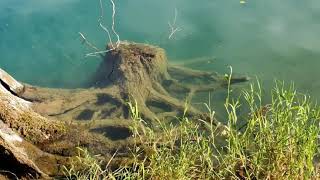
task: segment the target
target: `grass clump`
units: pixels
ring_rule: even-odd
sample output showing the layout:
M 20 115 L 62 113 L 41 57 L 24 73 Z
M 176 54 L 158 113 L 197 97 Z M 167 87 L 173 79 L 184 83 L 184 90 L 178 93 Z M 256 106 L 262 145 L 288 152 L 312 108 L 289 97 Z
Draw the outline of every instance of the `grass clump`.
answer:
M 231 91 L 229 86 L 225 106 L 228 116 L 228 125 L 215 125 L 214 113 L 209 104 L 205 104 L 208 110 L 207 118 L 191 119 L 185 116 L 179 117 L 179 125 L 168 125 L 159 121 L 157 130 L 148 128 L 139 115 L 139 111 L 136 104 L 129 103 L 134 124 L 132 128 L 135 144 L 131 149 L 132 155 L 132 162 L 115 170 L 106 169 L 104 170 L 97 166 L 98 162 L 89 156 L 85 156 L 93 165 L 85 171 L 81 171 L 86 179 L 185 179 L 310 179 L 319 177 L 315 165 L 314 159 L 317 154 L 320 112 L 319 108 L 312 104 L 308 96 L 297 93 L 293 86 L 285 87 L 284 83 L 277 83 L 271 94 L 271 104 L 263 104 L 262 93 L 259 83 L 251 85 L 249 90 L 243 92 L 238 99 L 233 100 L 230 95 Z M 78 177 L 77 172 L 68 170 L 68 177 Z M 241 119 L 238 112 L 241 108 L 248 111 Z
M 77 155 L 75 160 L 73 161 L 69 167 L 63 167 L 63 171 L 65 176 L 67 179 L 86 180 L 97 180 L 103 178 L 101 177 L 106 177 L 106 171 L 102 169 L 100 165 L 101 163 L 96 159 L 99 159 L 95 156 L 91 155 L 87 149 L 82 148 L 78 147 L 77 149 L 78 151 L 78 155 Z
M 229 121 L 228 126 L 229 130 L 227 150 L 224 156 L 225 160 L 233 165 L 226 166 L 231 176 L 252 179 L 308 179 L 318 177 L 313 160 L 317 153 L 318 141 L 320 112 L 318 107 L 312 104 L 309 97 L 297 93 L 292 85 L 286 89 L 284 84 L 278 83 L 271 94 L 271 104 L 262 104 L 261 89 L 258 83 L 257 91 L 251 84 L 251 89 L 243 93 L 246 104 L 249 109 L 249 114 L 246 120 L 245 128 L 241 129 L 237 128 L 238 117 L 236 111 L 240 106 L 239 101 L 225 104 L 229 115 Z M 236 167 L 236 171 L 232 171 L 232 167 Z

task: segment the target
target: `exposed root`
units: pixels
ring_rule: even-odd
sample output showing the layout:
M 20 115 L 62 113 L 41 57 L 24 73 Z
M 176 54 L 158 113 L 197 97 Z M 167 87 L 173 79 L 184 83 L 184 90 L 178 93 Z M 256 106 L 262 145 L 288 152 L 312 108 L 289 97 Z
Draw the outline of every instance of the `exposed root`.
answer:
M 111 157 L 110 153 L 117 151 L 121 154 L 128 154 L 126 147 L 132 145 L 132 133 L 129 127 L 131 125 L 130 114 L 127 104 L 134 99 L 137 103 L 140 115 L 151 127 L 157 120 L 169 122 L 176 117 L 185 116 L 196 119 L 200 118 L 205 120 L 205 115 L 191 103 L 194 97 L 198 92 L 213 91 L 226 87 L 228 81 L 223 76 L 213 72 L 198 71 L 176 66 L 169 66 L 166 57 L 165 51 L 161 48 L 144 44 L 121 42 L 117 48 L 106 53 L 100 66 L 92 81 L 92 88 L 86 89 L 53 89 L 24 85 L 17 89 L 13 89 L 11 83 L 5 82 L 10 86 L 6 88 L 0 85 L 0 117 L 7 126 L 17 132 L 23 138 L 36 145 L 30 151 L 42 154 L 40 159 L 36 156 L 29 158 L 35 158 L 35 164 L 49 169 L 41 169 L 46 174 L 57 174 L 57 168 L 59 164 L 68 164 L 67 157 L 74 157 L 77 146 L 88 148 L 94 154 L 101 154 L 107 159 Z M 230 83 L 246 82 L 248 77 L 237 77 L 232 79 Z M 111 45 L 106 49 L 113 49 Z M 217 120 L 214 124 L 220 124 Z
M 195 95 L 199 92 L 215 91 L 222 88 L 225 88 L 227 81 L 225 77 L 214 72 L 208 72 L 193 70 L 184 67 L 168 65 L 164 50 L 158 47 L 148 45 L 125 42 L 121 42 L 119 47 L 114 51 L 106 53 L 92 84 L 99 86 L 89 89 L 61 90 L 40 88 L 38 87 L 26 86 L 23 96 L 25 98 L 34 101 L 34 109 L 43 115 L 52 116 L 58 119 L 69 120 L 116 119 L 114 118 L 126 119 L 130 118 L 126 103 L 135 99 L 139 105 L 140 114 L 144 117 L 146 121 L 152 122 L 156 119 L 163 118 L 167 116 L 181 116 L 186 107 L 186 102 L 191 103 Z M 188 115 L 193 116 L 201 114 L 201 111 L 189 104 L 188 107 Z M 249 79 L 246 77 L 236 77 L 231 80 L 231 83 L 245 82 Z

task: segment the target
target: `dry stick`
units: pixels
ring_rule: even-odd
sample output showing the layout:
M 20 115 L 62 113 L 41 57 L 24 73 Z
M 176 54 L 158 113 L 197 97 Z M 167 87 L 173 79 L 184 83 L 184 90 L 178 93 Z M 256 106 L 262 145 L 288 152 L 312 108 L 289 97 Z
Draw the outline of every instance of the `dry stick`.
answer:
M 102 22 L 104 18 L 104 16 L 103 5 L 102 0 L 100 0 L 100 16 L 98 20 L 99 24 L 99 25 L 103 31 L 104 30 L 107 33 L 110 44 L 112 48 L 107 50 L 101 50 L 99 49 L 87 40 L 85 36 L 81 33 L 79 32 L 80 35 L 84 43 L 88 44 L 87 45 L 95 50 L 95 52 L 85 54 L 87 55 L 85 56 L 96 56 L 100 54 L 100 55 L 114 50 L 119 47 L 120 43 L 120 37 L 116 31 L 115 28 L 115 20 L 116 8 L 115 4 L 113 0 L 110 0 L 110 1 L 112 5 L 112 31 L 113 33 L 117 38 L 116 46 L 114 46 L 114 44 L 112 40 L 111 34 L 107 27 L 104 26 Z
M 88 41 L 84 35 L 80 32 L 79 33 L 79 34 L 82 40 L 82 43 L 84 43 L 88 46 L 97 51 L 100 51 L 97 47 Z
M 113 13 L 112 16 L 112 30 L 114 34 L 115 34 L 117 38 L 117 42 L 116 43 L 118 48 L 120 43 L 120 38 L 116 31 L 115 30 L 115 12 L 116 14 L 115 4 L 113 0 L 110 0 L 110 1 L 112 4 Z
M 113 49 L 114 47 L 111 36 L 109 31 L 102 23 L 104 18 L 104 14 L 102 0 L 100 0 L 100 10 L 101 14 L 99 19 L 98 21 L 101 28 L 107 33 L 109 40 L 109 41 L 111 45 Z
M 120 38 L 116 31 L 115 30 L 115 15 L 116 13 L 115 4 L 113 0 L 110 0 L 110 1 L 112 5 L 112 31 L 117 38 L 116 46 L 114 46 L 110 33 L 110 32 L 101 22 L 103 19 L 103 9 L 102 0 L 100 0 L 101 15 L 99 21 L 100 26 L 108 35 L 109 40 L 112 48 L 107 50 L 99 51 L 98 51 L 91 53 L 86 54 L 86 56 L 97 56 L 95 55 L 106 53 L 114 50 L 119 47 L 120 43 Z
M 176 26 L 177 14 L 178 16 L 177 8 L 175 8 L 175 14 L 174 19 L 172 25 L 170 21 L 169 20 L 168 24 L 170 28 L 171 33 L 170 34 L 168 38 L 169 39 L 171 39 L 173 35 L 177 32 L 182 30 L 182 29 L 178 27 L 174 27 Z
M 94 45 L 89 41 L 86 39 L 85 35 L 80 32 L 78 32 L 80 36 L 81 40 L 82 38 L 82 43 L 87 45 L 89 47 L 95 50 L 95 52 L 102 52 L 100 53 L 95 53 L 97 54 L 89 53 L 85 55 L 87 56 L 97 56 L 99 54 L 101 55 L 103 51 L 102 51 Z
M 82 43 L 88 45 L 86 46 L 90 47 L 96 51 L 102 51 L 94 45 L 89 41 L 87 39 L 83 33 L 79 32 L 80 38 L 82 39 Z M 100 8 L 101 15 L 100 19 L 103 15 L 103 11 L 102 4 L 101 0 L 100 1 L 101 10 Z
M 115 47 L 114 48 L 114 44 L 113 44 L 111 36 L 109 30 L 100 22 L 99 24 L 102 29 L 107 33 L 109 40 L 110 44 L 112 48 L 107 50 L 99 50 L 99 49 L 94 52 L 90 53 L 87 53 L 86 56 L 97 56 L 99 54 L 103 54 L 114 50 L 119 46 Z
M 111 36 L 109 30 L 100 22 L 99 24 L 102 29 L 107 33 L 109 40 L 109 41 L 111 45 L 112 49 L 116 49 L 115 48 L 113 44 Z

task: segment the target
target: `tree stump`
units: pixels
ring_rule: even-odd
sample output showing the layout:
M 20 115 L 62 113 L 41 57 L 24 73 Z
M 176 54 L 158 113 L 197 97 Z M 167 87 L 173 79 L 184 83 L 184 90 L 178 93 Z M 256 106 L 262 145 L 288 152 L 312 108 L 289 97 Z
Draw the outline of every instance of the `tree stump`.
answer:
M 181 116 L 186 108 L 186 103 L 191 101 L 195 93 L 203 91 L 214 91 L 220 88 L 225 88 L 227 82 L 225 77 L 214 72 L 205 72 L 193 70 L 182 67 L 168 65 L 167 57 L 164 50 L 158 47 L 145 44 L 122 42 L 118 48 L 107 53 L 104 57 L 91 84 L 92 88 L 88 89 L 75 89 L 71 90 L 53 89 L 49 89 L 31 86 L 26 86 L 24 94 L 22 96 L 34 103 L 34 109 L 41 114 L 65 120 L 85 120 L 126 119 L 130 118 L 127 106 L 127 102 L 137 101 L 140 113 L 143 119 L 151 124 L 157 119 L 163 120 L 170 117 Z M 188 107 L 188 115 L 192 116 L 201 114 L 203 113 L 196 108 L 190 105 Z M 233 77 L 232 83 L 249 81 L 247 76 L 241 77 Z
M 21 84 L 0 68 L 0 161 L 8 162 L 8 172 L 13 171 L 18 177 L 35 178 L 47 178 L 61 174 L 61 166 L 67 166 L 75 156 L 77 146 L 88 148 L 93 154 L 101 154 L 107 162 L 115 151 L 121 154 L 128 154 L 127 146 L 132 144 L 132 133 L 129 127 L 132 123 L 127 102 L 136 101 L 142 118 L 152 126 L 156 120 L 164 121 L 173 117 L 185 115 L 195 117 L 204 114 L 199 110 L 190 104 L 186 115 L 185 113 L 185 101 L 190 102 L 197 92 L 212 91 L 226 87 L 226 81 L 225 77 L 214 72 L 207 72 L 192 70 L 178 66 L 169 66 L 164 49 L 145 44 L 122 42 L 118 48 L 105 54 L 99 67 L 93 78 L 90 89 L 53 89 Z M 248 81 L 248 77 L 234 77 L 231 82 L 235 83 Z M 119 157 L 119 162 L 126 157 Z

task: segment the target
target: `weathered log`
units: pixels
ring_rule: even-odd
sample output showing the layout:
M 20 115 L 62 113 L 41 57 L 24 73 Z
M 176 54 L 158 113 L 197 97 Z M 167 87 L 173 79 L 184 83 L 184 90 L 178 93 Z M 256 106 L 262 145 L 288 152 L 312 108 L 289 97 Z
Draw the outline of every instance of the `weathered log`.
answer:
M 15 79 L 6 72 L 0 68 L 0 82 L 1 86 L 9 91 L 14 94 L 19 95 L 23 93 L 24 89 L 24 85 L 15 80 Z
M 36 178 L 34 179 L 43 178 L 49 178 L 34 162 L 34 158 L 39 159 L 44 153 L 39 150 L 32 145 L 25 141 L 16 133 L 10 129 L 7 125 L 0 121 L 0 157 L 1 163 L 0 167 L 1 171 L 6 171 L 19 178 L 23 177 L 28 178 Z
M 51 156 L 43 152 L 42 151 L 23 139 L 20 134 L 33 141 L 36 140 L 37 142 L 49 139 L 51 137 L 55 137 L 49 132 L 43 132 L 43 124 L 48 122 L 35 113 L 33 111 L 30 107 L 31 103 L 16 96 L 17 88 L 19 84 L 11 77 L 10 81 L 6 81 L 8 86 L 7 88 L 0 84 L 0 159 L 1 163 L 0 168 L 0 174 L 5 173 L 8 178 L 14 176 L 18 178 L 39 178 L 46 179 L 50 177 L 43 171 L 49 166 L 42 166 L 42 171 L 35 162 L 43 165 L 44 161 L 52 165 L 52 160 L 56 160 Z M 16 133 L 13 129 L 17 130 L 21 134 Z M 7 78 L 11 76 L 6 75 Z M 5 72 L 2 69 L 1 72 Z M 34 115 L 35 119 L 32 119 Z M 38 130 L 37 127 L 41 127 Z M 47 128 L 48 131 L 51 128 Z M 46 125 L 51 125 L 50 123 Z
M 0 86 L 0 119 L 11 128 L 17 131 L 26 139 L 34 143 L 40 143 L 46 141 L 50 141 L 58 138 L 65 134 L 66 129 L 64 125 L 60 122 L 49 120 L 41 116 L 33 111 L 31 107 L 31 102 L 29 102 L 12 94 L 8 91 L 2 86 Z
M 7 177 L 9 179 L 15 178 L 38 179 L 47 179 L 59 175 L 63 175 L 62 167 L 70 165 L 77 154 L 77 146 L 90 148 L 91 152 L 104 155 L 106 159 L 112 157 L 108 154 L 113 151 L 114 146 L 106 137 L 88 129 L 85 129 L 80 126 L 76 126 L 70 127 L 63 122 L 44 117 L 37 113 L 32 109 L 33 103 L 17 96 L 6 87 L 0 85 L 0 170 L 0 174 L 3 178 Z M 117 143 L 118 147 L 125 146 L 129 143 Z

